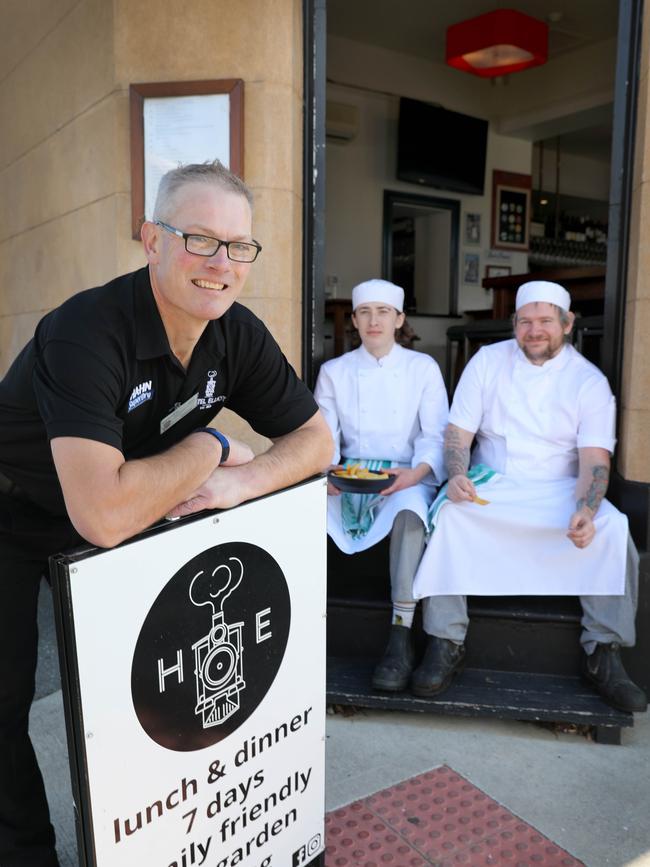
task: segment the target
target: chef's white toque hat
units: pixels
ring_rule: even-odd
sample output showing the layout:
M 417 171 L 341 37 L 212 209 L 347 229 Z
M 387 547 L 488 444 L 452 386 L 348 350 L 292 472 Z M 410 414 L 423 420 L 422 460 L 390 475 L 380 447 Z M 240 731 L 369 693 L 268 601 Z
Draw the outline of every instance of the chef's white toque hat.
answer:
M 398 286 L 388 281 L 380 279 L 372 279 L 361 283 L 354 287 L 352 291 L 352 304 L 353 312 L 360 305 L 364 303 L 382 303 L 387 304 L 393 307 L 399 312 L 403 312 L 404 298 L 404 290 Z
M 571 298 L 569 292 L 559 284 L 547 281 L 531 281 L 521 285 L 517 292 L 515 305 L 516 311 L 527 304 L 537 302 L 545 302 L 553 304 L 568 312 L 570 310 Z

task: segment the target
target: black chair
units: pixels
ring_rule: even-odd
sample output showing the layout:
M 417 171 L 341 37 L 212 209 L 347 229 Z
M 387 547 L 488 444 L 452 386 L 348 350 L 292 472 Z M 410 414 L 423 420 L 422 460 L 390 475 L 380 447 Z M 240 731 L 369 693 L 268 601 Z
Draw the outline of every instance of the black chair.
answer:
M 601 348 L 604 329 L 604 318 L 601 314 L 592 316 L 577 317 L 573 329 L 573 341 L 576 349 L 595 365 L 600 367 L 601 355 Z
M 509 319 L 503 320 L 490 319 L 450 326 L 447 330 L 446 355 L 446 372 L 449 394 L 453 394 L 463 369 L 471 357 L 482 346 L 513 337 L 512 323 Z M 455 361 L 453 358 L 454 345 L 456 349 Z

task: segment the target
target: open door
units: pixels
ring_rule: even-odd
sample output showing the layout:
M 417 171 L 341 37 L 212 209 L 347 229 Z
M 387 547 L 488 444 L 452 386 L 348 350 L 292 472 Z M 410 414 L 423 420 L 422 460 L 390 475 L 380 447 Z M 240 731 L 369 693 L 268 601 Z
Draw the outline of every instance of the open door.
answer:
M 321 362 L 332 354 L 334 344 L 324 328 L 326 293 L 343 286 L 337 301 L 341 307 L 355 282 L 374 276 L 389 276 L 382 232 L 384 191 L 422 193 L 448 197 L 448 193 L 410 187 L 386 174 L 381 188 L 370 194 L 353 194 L 352 208 L 345 208 L 345 200 L 331 189 L 337 158 L 340 167 L 344 147 L 355 136 L 355 113 L 339 113 L 331 132 L 327 103 L 330 96 L 340 109 L 347 86 L 358 94 L 347 102 L 369 106 L 363 153 L 348 172 L 347 183 L 370 163 L 377 172 L 394 172 L 393 154 L 381 136 L 396 135 L 397 111 L 379 103 L 397 102 L 400 95 L 427 99 L 426 83 L 421 79 L 405 93 L 407 45 L 402 41 L 395 49 L 405 61 L 389 81 L 384 65 L 382 83 L 374 89 L 366 62 L 375 47 L 385 59 L 391 49 L 377 32 L 383 20 L 387 30 L 397 31 L 399 23 L 418 17 L 408 14 L 409 0 L 397 23 L 391 15 L 382 15 L 383 1 L 346 35 L 340 28 L 358 13 L 363 18 L 364 0 L 352 7 L 340 0 L 305 0 L 305 148 L 303 376 L 313 385 Z M 642 0 L 623 0 L 608 7 L 618 18 L 618 36 L 611 52 L 613 100 L 605 280 L 602 323 L 602 366 L 616 395 L 620 395 L 636 108 L 638 92 L 642 14 Z M 364 555 L 344 557 L 329 544 L 329 700 L 360 705 L 371 701 L 367 676 L 367 658 L 380 654 L 389 618 L 386 546 L 362 562 Z M 485 605 L 475 605 L 475 659 L 486 658 L 485 669 L 500 669 L 504 660 L 490 657 L 491 631 L 520 637 L 524 620 L 546 624 L 523 641 L 524 670 L 530 683 L 530 672 L 540 672 L 535 645 L 551 646 L 547 630 L 568 640 L 565 649 L 573 647 L 580 613 L 533 600 L 528 608 L 505 599 L 500 607 Z M 490 207 L 475 197 L 462 201 L 457 265 L 459 314 L 487 296 L 486 291 L 474 277 L 478 259 L 479 275 L 524 272 L 515 253 L 512 260 L 491 256 L 488 224 Z M 612 480 L 611 499 L 627 511 L 638 546 L 648 549 L 647 487 L 618 478 Z M 339 282 L 339 267 L 331 268 L 331 248 L 345 238 L 355 240 L 347 259 L 350 263 L 367 240 L 373 250 L 360 265 Z M 638 683 L 648 685 L 648 667 L 642 658 L 642 634 L 650 634 L 650 611 L 640 611 L 640 645 L 626 654 L 626 666 Z M 427 352 L 426 342 L 444 345 L 452 314 L 451 307 L 446 320 L 438 313 L 421 318 L 425 338 L 417 348 Z M 477 713 L 500 715 L 498 709 L 460 695 L 456 709 L 474 707 Z M 568 716 L 579 712 L 580 695 L 576 678 L 569 702 L 560 701 Z M 592 708 L 594 725 L 615 729 L 622 721 L 597 717 L 604 710 L 599 701 Z M 511 165 L 507 146 L 496 168 L 532 173 L 532 160 L 524 167 Z M 575 679 L 578 657 L 567 652 L 560 675 Z M 468 0 L 461 0 L 456 17 L 468 17 L 481 11 Z M 474 246 L 481 221 L 476 219 L 483 206 L 483 251 Z M 332 44 L 327 57 L 341 60 L 338 68 L 325 65 L 328 33 Z M 372 135 L 384 150 L 374 157 L 367 146 Z M 438 702 L 437 711 L 453 712 L 451 700 Z M 378 706 L 389 707 L 393 699 L 382 697 Z M 398 217 L 413 220 L 417 214 L 399 212 Z M 485 191 L 491 194 L 492 170 Z M 363 46 L 355 53 L 353 39 Z M 518 706 L 518 719 L 527 716 Z M 337 48 L 337 38 L 348 40 Z M 526 690 L 520 696 L 526 705 Z M 361 207 L 369 219 L 361 218 Z

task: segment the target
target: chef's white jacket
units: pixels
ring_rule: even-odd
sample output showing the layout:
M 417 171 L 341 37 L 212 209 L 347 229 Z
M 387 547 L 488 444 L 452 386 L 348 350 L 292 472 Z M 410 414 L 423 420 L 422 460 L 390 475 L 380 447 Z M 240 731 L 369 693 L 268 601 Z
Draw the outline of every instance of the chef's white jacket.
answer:
M 331 463 L 338 463 L 342 458 L 379 459 L 390 461 L 392 466 L 415 467 L 422 463 L 428 464 L 432 474 L 422 483 L 386 497 L 376 513 L 375 522 L 365 539 L 353 540 L 341 528 L 339 497 L 328 497 L 328 531 L 341 550 L 351 553 L 370 547 L 390 532 L 395 515 L 404 508 L 414 511 L 426 522 L 426 513 L 437 485 L 444 481 L 443 447 L 448 411 L 447 394 L 439 367 L 431 356 L 395 345 L 388 355 L 378 360 L 362 346 L 321 365 L 315 392 L 315 396 L 333 435 L 335 446 Z
M 482 463 L 500 474 L 476 490 L 488 505 L 467 502 L 443 504 L 414 581 L 415 597 L 435 595 L 618 595 L 623 594 L 628 534 L 627 518 L 604 499 L 594 520 L 597 535 L 587 548 L 577 549 L 566 535 L 570 518 L 576 508 L 575 490 L 578 473 L 578 449 L 586 446 L 614 451 L 615 402 L 605 376 L 570 345 L 564 346 L 558 355 L 539 366 L 528 361 L 513 339 L 482 348 L 468 363 L 459 382 L 450 412 L 449 423 L 476 434 L 477 446 L 472 455 L 472 467 Z
M 569 345 L 565 345 L 558 355 L 541 365 L 531 364 L 513 339 L 484 347 L 472 358 L 464 370 L 455 393 L 449 418 L 450 423 L 476 434 L 477 446 L 472 459 L 472 465 L 482 463 L 503 474 L 520 478 L 542 479 L 578 477 L 578 448 L 597 447 L 613 452 L 615 444 L 615 401 L 605 375 Z

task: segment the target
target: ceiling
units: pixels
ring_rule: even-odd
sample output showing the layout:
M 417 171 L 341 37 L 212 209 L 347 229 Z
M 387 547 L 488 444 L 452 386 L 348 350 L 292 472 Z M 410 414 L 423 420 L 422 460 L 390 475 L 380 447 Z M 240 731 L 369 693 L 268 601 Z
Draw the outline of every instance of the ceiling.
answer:
M 326 0 L 328 32 L 360 42 L 444 64 L 446 30 L 451 24 L 500 8 L 498 0 L 407 0 L 397 4 L 393 0 Z M 549 60 L 612 37 L 617 33 L 619 0 L 515 0 L 507 6 L 547 22 L 549 26 Z M 562 150 L 598 159 L 609 159 L 611 147 L 611 127 L 606 110 L 582 129 L 562 134 Z
M 445 63 L 445 37 L 447 28 L 454 23 L 500 8 L 499 0 L 410 0 L 397 4 L 392 0 L 326 0 L 328 31 L 337 35 L 441 63 Z M 618 0 L 515 0 L 507 6 L 547 22 L 549 26 L 549 58 L 556 57 L 563 53 L 609 38 L 617 32 Z

